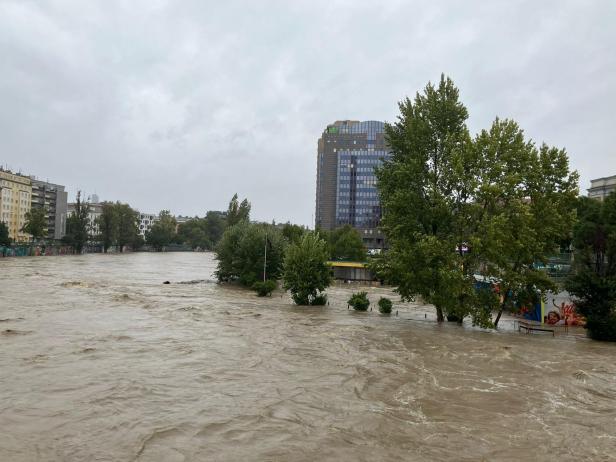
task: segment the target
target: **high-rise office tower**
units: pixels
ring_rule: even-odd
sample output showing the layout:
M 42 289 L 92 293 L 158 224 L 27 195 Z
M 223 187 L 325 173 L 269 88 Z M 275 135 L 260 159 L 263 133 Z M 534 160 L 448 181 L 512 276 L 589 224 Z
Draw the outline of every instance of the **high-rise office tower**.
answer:
M 349 224 L 359 231 L 366 246 L 370 249 L 381 249 L 384 244 L 383 235 L 378 231 L 381 215 L 381 211 L 376 184 L 374 169 L 390 156 L 385 144 L 384 133 L 384 122 L 368 121 L 364 122 L 345 120 L 328 125 L 318 142 L 316 200 L 316 213 L 315 226 L 329 230 Z

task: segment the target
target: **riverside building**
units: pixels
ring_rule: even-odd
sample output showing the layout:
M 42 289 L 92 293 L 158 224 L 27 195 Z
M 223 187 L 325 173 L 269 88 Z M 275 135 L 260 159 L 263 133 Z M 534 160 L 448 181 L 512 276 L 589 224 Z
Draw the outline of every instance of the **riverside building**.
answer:
M 588 197 L 595 199 L 602 200 L 608 196 L 612 192 L 616 191 L 616 175 L 607 177 L 591 180 L 591 186 L 588 190 Z
M 389 158 L 390 154 L 385 144 L 384 133 L 384 123 L 379 121 L 361 121 L 344 120 L 328 125 L 318 141 L 317 165 L 316 204 L 315 226 L 327 230 L 331 230 L 349 224 L 359 231 L 365 244 L 368 249 L 382 249 L 384 245 L 384 237 L 378 229 L 381 217 L 381 210 L 376 183 L 374 168 L 382 164 L 383 160 Z
M 139 212 L 138 218 L 139 222 L 139 234 L 145 238 L 146 233 L 150 231 L 152 226 L 158 219 L 158 214 L 151 213 L 147 213 Z
M 31 176 L 32 190 L 31 208 L 44 208 L 47 221 L 47 238 L 57 240 L 61 239 L 66 234 L 66 221 L 68 210 L 67 197 L 67 193 L 64 186 L 38 180 Z
M 29 177 L 0 169 L 0 221 L 4 222 L 7 226 L 9 231 L 9 237 L 16 242 L 25 242 L 30 239 L 30 235 L 21 231 L 26 222 L 26 213 L 31 209 L 32 187 L 32 182 Z

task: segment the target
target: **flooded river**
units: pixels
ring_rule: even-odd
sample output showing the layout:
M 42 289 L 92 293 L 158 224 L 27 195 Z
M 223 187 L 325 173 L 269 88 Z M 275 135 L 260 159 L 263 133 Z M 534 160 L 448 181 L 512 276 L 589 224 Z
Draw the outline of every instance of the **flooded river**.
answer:
M 0 259 L 0 461 L 219 461 L 278 460 L 282 461 L 481 460 L 616 460 L 616 345 L 596 343 L 582 338 L 488 332 L 423 321 L 423 307 L 398 304 L 399 317 L 348 311 L 345 301 L 353 289 L 339 286 L 329 290 L 331 306 L 305 309 L 293 306 L 287 296 L 262 299 L 248 291 L 212 283 L 215 262 L 209 253 L 143 254 Z M 368 289 L 373 305 L 388 289 Z M 191 285 L 178 282 L 205 280 Z

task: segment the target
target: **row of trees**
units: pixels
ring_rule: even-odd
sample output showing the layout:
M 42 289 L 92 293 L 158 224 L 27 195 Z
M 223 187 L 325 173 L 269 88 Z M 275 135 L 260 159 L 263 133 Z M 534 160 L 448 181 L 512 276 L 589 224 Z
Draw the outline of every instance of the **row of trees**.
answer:
M 219 281 L 235 281 L 247 287 L 254 288 L 261 296 L 270 293 L 277 285 L 277 280 L 282 278 L 285 290 L 289 290 L 294 301 L 301 305 L 325 304 L 326 300 L 324 289 L 329 286 L 331 278 L 327 260 L 331 257 L 327 241 L 317 232 L 308 232 L 305 228 L 287 223 L 281 227 L 274 224 L 258 223 L 249 223 L 250 204 L 245 201 L 237 207 L 237 199 L 235 195 L 230 204 L 227 218 L 231 217 L 219 243 L 216 247 L 216 256 L 218 262 L 216 274 Z
M 575 218 L 578 174 L 570 171 L 566 151 L 545 145 L 538 146 L 526 138 L 518 124 L 511 120 L 496 119 L 490 128 L 471 138 L 466 123 L 468 111 L 460 101 L 458 90 L 450 79 L 442 76 L 438 85 L 429 84 L 413 100 L 407 99 L 399 104 L 400 114 L 396 123 L 386 126 L 386 136 L 393 156 L 376 171 L 383 215 L 382 223 L 390 248 L 374 265 L 379 275 L 394 284 L 404 301 L 418 296 L 435 306 L 438 320 L 443 321 L 446 317 L 460 321 L 469 315 L 475 324 L 486 327 L 496 327 L 503 311 L 522 301 L 536 299 L 548 290 L 555 290 L 554 283 L 534 264 L 546 261 L 570 235 Z M 498 282 L 499 291 L 476 291 L 476 273 Z
M 213 250 L 220 240 L 226 228 L 242 221 L 248 220 L 251 206 L 246 198 L 240 203 L 236 193 L 230 201 L 227 212 L 213 211 L 208 211 L 203 218 L 195 217 L 178 225 L 176 219 L 167 211 L 162 211 L 157 221 L 152 225 L 151 229 L 146 235 L 146 243 L 159 250 L 170 244 L 181 244 L 190 246 L 192 249 Z
M 364 262 L 367 258 L 367 251 L 363 243 L 360 233 L 348 224 L 343 227 L 339 228 L 330 231 L 319 229 L 317 231 L 321 239 L 325 240 L 326 249 L 329 259 L 337 261 L 353 261 Z M 304 228 L 297 225 L 286 223 L 282 228 L 282 233 L 289 243 L 295 243 L 300 242 L 302 238 L 308 231 Z
M 285 236 L 280 228 L 269 224 L 251 224 L 246 219 L 226 229 L 216 251 L 218 263 L 216 274 L 219 281 L 235 281 L 247 287 L 255 289 L 262 295 L 272 291 L 276 286 L 276 281 L 282 278 L 285 290 L 289 290 L 294 301 L 300 305 L 310 305 L 323 304 L 327 301 L 323 292 L 329 285 L 331 278 L 328 264 L 329 254 L 326 241 L 316 232 L 304 232 L 292 240 Z M 262 289 L 268 287 L 267 291 Z
M 94 240 L 96 240 L 102 244 L 105 254 L 111 246 L 116 246 L 121 253 L 126 246 L 130 246 L 134 249 L 140 248 L 144 243 L 143 237 L 139 233 L 139 213 L 127 204 L 118 202 L 114 203 L 105 201 L 102 205 L 102 213 L 95 219 L 95 223 L 98 227 L 98 236 L 94 236 Z

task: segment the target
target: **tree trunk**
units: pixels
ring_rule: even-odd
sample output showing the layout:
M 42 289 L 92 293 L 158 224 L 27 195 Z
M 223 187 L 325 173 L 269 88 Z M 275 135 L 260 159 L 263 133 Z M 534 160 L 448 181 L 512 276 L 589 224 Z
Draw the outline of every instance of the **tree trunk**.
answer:
M 443 311 L 441 307 L 436 306 L 437 318 L 437 320 L 439 323 L 444 322 L 444 316 Z
M 504 306 L 502 304 L 501 306 L 498 313 L 496 318 L 494 322 L 494 328 L 497 329 L 498 325 L 498 323 L 502 314 Z
M 496 329 L 498 325 L 498 323 L 504 310 L 505 305 L 508 300 L 508 294 L 509 290 L 507 290 L 504 295 L 503 297 L 503 301 L 500 305 L 500 308 L 497 314 L 497 316 L 494 322 L 494 328 Z

